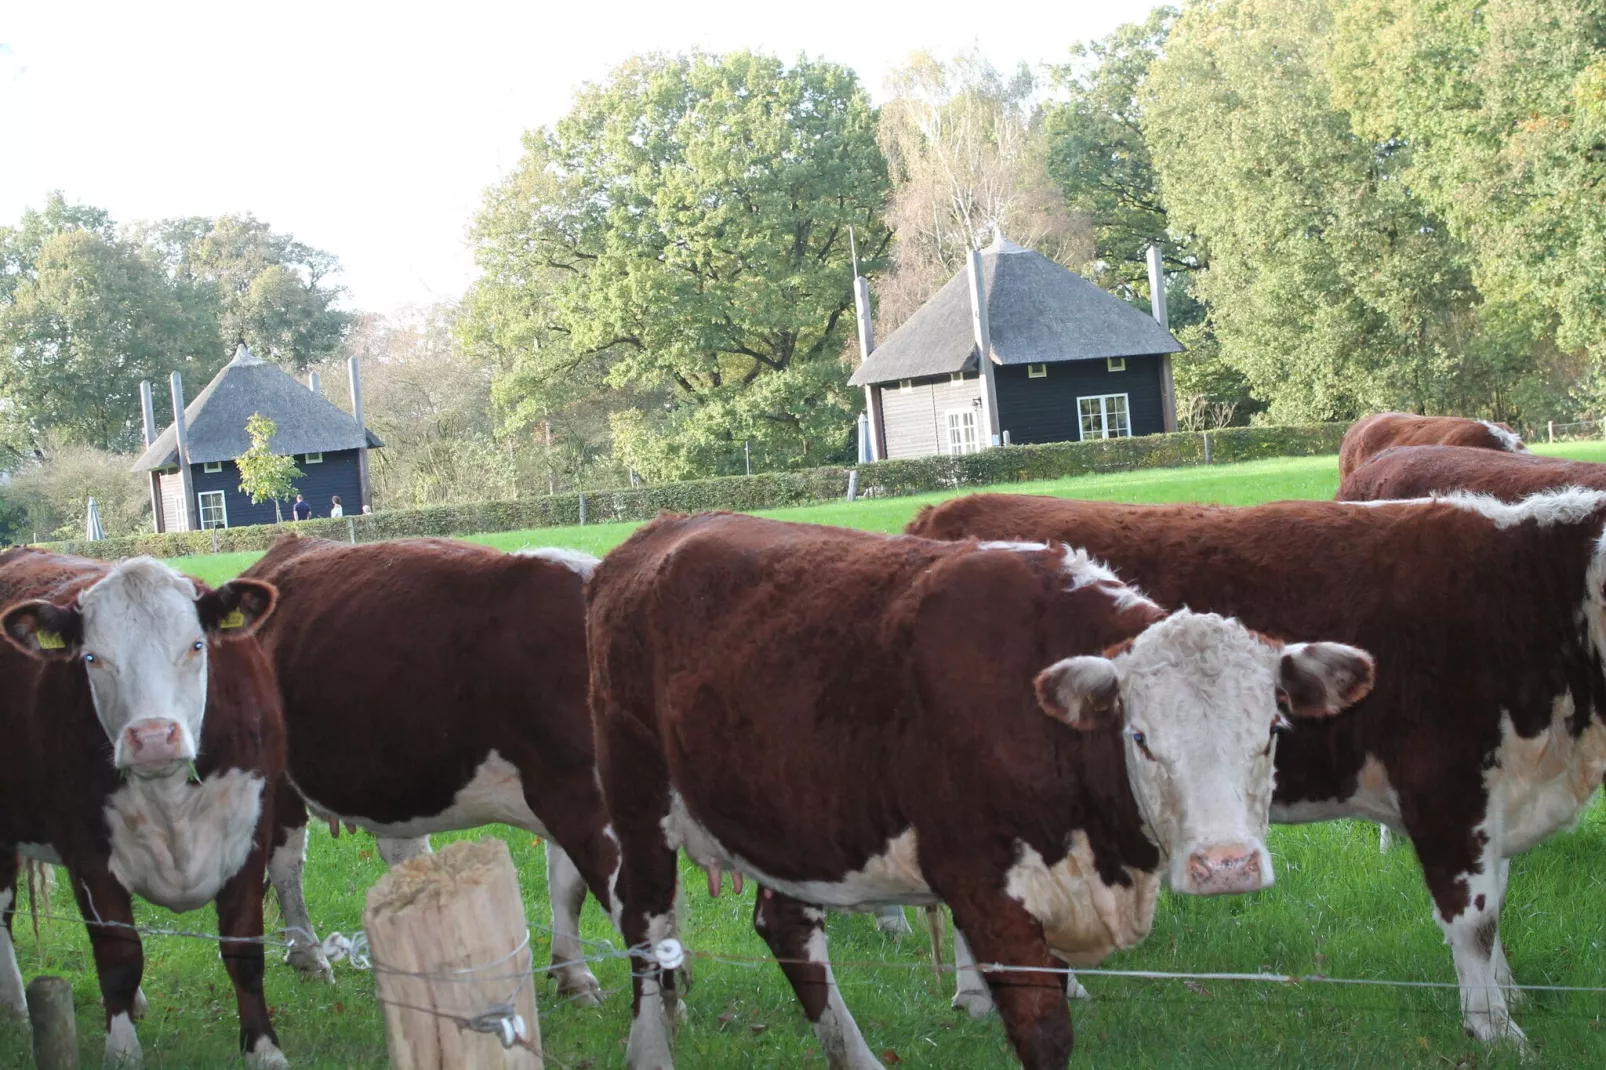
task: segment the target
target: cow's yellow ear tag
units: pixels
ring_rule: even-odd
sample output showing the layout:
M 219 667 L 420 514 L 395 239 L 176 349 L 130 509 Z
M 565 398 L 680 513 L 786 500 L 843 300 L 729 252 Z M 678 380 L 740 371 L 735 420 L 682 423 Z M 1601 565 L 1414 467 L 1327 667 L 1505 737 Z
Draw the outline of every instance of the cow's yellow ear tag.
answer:
M 52 631 L 38 629 L 35 633 L 35 640 L 39 649 L 56 650 L 65 649 L 65 643 L 61 635 Z
M 233 629 L 242 627 L 246 624 L 243 612 L 236 607 L 223 617 L 218 625 L 222 629 Z

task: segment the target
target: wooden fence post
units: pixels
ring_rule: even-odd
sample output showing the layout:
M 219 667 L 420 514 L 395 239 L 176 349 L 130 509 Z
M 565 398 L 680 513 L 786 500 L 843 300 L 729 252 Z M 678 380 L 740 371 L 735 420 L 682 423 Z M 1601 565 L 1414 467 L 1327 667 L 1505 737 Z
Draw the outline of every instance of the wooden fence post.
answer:
M 1555 425 L 1553 420 L 1547 422 L 1547 441 L 1554 442 L 1554 429 Z
M 369 891 L 363 920 L 372 957 L 378 997 L 383 1006 L 392 1070 L 538 1070 L 542 1067 L 533 960 L 516 872 L 506 845 L 500 839 L 488 838 L 475 842 L 463 841 L 397 865 Z M 467 1024 L 478 1017 L 486 1031 L 478 1031 Z
M 1203 433 L 1203 456 L 1205 465 L 1211 465 L 1213 460 L 1212 455 L 1212 445 L 1210 433 L 1207 431 Z
M 71 984 L 65 978 L 42 976 L 34 979 L 26 986 L 26 997 L 31 1025 L 34 1059 L 37 1070 L 77 1070 L 80 1064 Z

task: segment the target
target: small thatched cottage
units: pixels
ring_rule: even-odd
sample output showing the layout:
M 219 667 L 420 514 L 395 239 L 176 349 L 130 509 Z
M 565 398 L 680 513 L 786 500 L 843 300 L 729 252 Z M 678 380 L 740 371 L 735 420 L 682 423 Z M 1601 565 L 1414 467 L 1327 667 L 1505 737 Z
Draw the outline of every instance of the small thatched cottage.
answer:
M 275 503 L 254 504 L 239 490 L 240 476 L 234 461 L 252 446 L 245 422 L 256 412 L 274 420 L 273 453 L 292 456 L 303 475 L 294 482 L 313 509 L 313 516 L 329 516 L 332 496 L 339 495 L 346 513 L 357 514 L 369 500 L 366 451 L 384 443 L 355 418 L 272 363 L 259 359 L 242 343 L 233 358 L 189 404 L 183 406 L 182 436 L 188 452 L 188 474 L 180 469 L 180 427 L 174 423 L 155 437 L 148 390 L 144 390 L 147 440 L 154 437 L 133 470 L 152 473 L 156 531 L 177 531 L 274 523 Z M 354 396 L 360 414 L 360 385 L 352 368 Z M 285 519 L 289 520 L 289 503 L 282 503 Z
M 1028 444 L 1143 435 L 1176 429 L 1169 355 L 1183 348 L 1159 322 L 1042 255 L 1000 237 L 978 255 L 980 270 L 963 269 L 870 354 L 850 378 L 853 385 L 864 386 L 877 459 L 973 452 L 993 443 Z M 988 362 L 978 362 L 979 338 L 987 338 Z

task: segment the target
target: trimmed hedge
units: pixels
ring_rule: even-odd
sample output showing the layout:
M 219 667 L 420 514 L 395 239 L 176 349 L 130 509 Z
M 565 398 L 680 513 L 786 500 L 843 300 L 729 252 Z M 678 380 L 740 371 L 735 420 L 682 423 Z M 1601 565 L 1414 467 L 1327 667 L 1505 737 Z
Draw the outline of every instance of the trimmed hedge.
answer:
M 877 462 L 859 466 L 858 494 L 869 497 L 888 497 L 1134 469 L 1205 464 L 1206 438 L 1213 463 L 1336 453 L 1347 424 L 1317 426 L 1229 428 L 1205 433 L 1186 432 L 1130 438 L 997 448 L 975 454 Z M 40 544 L 51 549 L 109 560 L 133 556 L 177 557 L 209 553 L 265 550 L 281 534 L 292 532 L 340 540 L 367 542 L 407 536 L 452 536 L 581 524 L 581 494 L 565 495 L 429 507 L 292 523 Z M 848 468 L 817 469 L 731 477 L 584 493 L 585 522 L 644 521 L 664 512 L 751 511 L 844 500 L 849 476 Z

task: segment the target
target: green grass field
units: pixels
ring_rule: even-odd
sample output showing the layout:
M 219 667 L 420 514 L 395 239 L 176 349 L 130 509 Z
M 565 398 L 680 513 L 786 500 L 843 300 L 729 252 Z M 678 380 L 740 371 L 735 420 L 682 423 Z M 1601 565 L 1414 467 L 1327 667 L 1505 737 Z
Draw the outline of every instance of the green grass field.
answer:
M 1532 1043 L 1532 1056 L 1484 1048 L 1461 1034 L 1455 990 L 1123 980 L 1086 975 L 1093 1003 L 1073 1005 L 1078 1065 L 1101 1067 L 1578 1067 L 1606 1065 L 1606 994 L 1532 993 L 1517 1014 Z M 1349 821 L 1273 830 L 1271 845 L 1280 877 L 1274 888 L 1252 896 L 1205 899 L 1163 895 L 1149 941 L 1104 963 L 1108 968 L 1170 971 L 1320 973 L 1333 977 L 1452 982 L 1455 975 L 1408 844 L 1380 856 L 1375 825 Z M 695 1069 L 825 1065 L 784 980 L 750 927 L 751 895 L 708 899 L 700 872 L 688 870 L 685 944 L 698 953 L 746 962 L 693 961 L 696 973 L 676 1051 L 680 1066 Z M 909 912 L 918 934 L 898 941 L 879 935 L 868 917 L 833 916 L 828 926 L 839 983 L 869 1043 L 889 1063 L 943 1068 L 1010 1065 L 1007 1043 L 996 1019 L 976 1023 L 948 1007 L 952 979 L 933 980 L 918 912 Z M 1593 805 L 1579 827 L 1514 860 L 1502 937 L 1519 983 L 1606 987 L 1606 880 L 1599 861 L 1606 834 L 1606 810 Z M 151 936 L 144 983 L 153 1011 L 139 1029 L 149 1068 L 232 1066 L 237 1034 L 231 990 L 211 943 Z M 273 955 L 267 985 L 284 1049 L 297 1067 L 360 1070 L 388 1065 L 371 977 L 340 965 L 335 985 L 304 981 Z M 1090 477 L 998 489 L 1118 500 L 1247 503 L 1283 498 L 1330 497 L 1338 481 L 1333 457 Z M 612 959 L 593 966 L 610 996 L 598 1010 L 559 1004 L 549 983 L 541 983 L 541 1025 L 550 1067 L 621 1067 L 629 1020 L 628 968 Z M 321 931 L 358 931 L 364 892 L 384 868 L 366 835 L 331 837 L 314 828 L 307 874 L 307 899 Z M 77 920 L 42 920 L 37 944 L 26 914 L 16 920 L 17 945 L 25 976 L 58 973 L 74 981 L 85 1065 L 99 1066 L 103 1028 L 86 936 Z M 930 497 L 804 507 L 770 515 L 895 532 Z M 625 537 L 632 524 L 483 535 L 475 540 L 503 547 L 564 545 L 602 553 Z M 511 845 L 522 875 L 528 918 L 547 924 L 543 855 L 527 834 L 495 828 Z M 178 559 L 175 565 L 213 582 L 233 575 L 257 555 Z M 28 1066 L 26 1034 L 0 1022 L 0 1068 Z M 200 913 L 181 919 L 142 905 L 142 923 L 209 928 L 212 919 Z M 1606 460 L 1606 444 L 1584 443 L 1542 449 L 1580 459 Z M 585 936 L 618 941 L 595 904 L 587 904 Z M 75 919 L 69 892 L 58 887 L 48 912 Z M 533 940 L 543 961 L 549 943 L 538 929 Z

